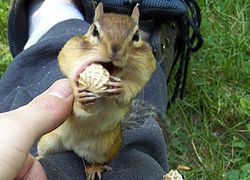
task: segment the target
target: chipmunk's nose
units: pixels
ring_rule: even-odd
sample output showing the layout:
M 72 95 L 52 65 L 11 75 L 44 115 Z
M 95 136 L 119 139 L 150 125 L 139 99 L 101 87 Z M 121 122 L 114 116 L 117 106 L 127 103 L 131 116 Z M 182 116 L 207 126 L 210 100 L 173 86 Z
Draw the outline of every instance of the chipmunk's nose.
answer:
M 112 56 L 115 57 L 120 49 L 117 45 L 113 45 L 115 46 L 112 46 L 111 50 L 112 48 Z

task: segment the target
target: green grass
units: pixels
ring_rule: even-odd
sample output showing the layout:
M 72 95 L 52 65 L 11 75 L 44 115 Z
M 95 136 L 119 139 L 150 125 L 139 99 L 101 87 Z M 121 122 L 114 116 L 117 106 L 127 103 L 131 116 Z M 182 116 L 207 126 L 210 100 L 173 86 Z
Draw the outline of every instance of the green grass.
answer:
M 168 112 L 167 128 L 169 132 L 168 148 L 169 162 L 173 169 L 182 164 L 192 167 L 192 171 L 181 171 L 187 179 L 250 179 L 250 83 L 250 28 L 249 24 L 250 10 L 250 2 L 233 0 L 231 1 L 209 1 L 201 0 L 200 3 L 203 20 L 201 26 L 201 30 L 204 37 L 204 46 L 198 53 L 193 56 L 189 72 L 185 98 L 176 102 Z
M 7 19 L 8 15 L 9 1 L 5 0 L 0 0 L 0 29 L 1 27 L 0 36 L 0 78 L 1 76 L 5 70 L 7 66 L 10 62 L 11 61 L 11 57 L 8 46 L 7 45 Z
M 215 1 L 199 0 L 202 11 L 203 19 L 201 27 L 202 33 L 204 37 L 204 45 L 200 51 L 192 56 L 184 100 L 178 100 L 172 106 L 167 113 L 168 118 L 166 124 L 168 131 L 168 157 L 171 168 L 174 169 L 179 165 L 186 165 L 193 169 L 189 171 L 179 171 L 184 175 L 186 179 L 226 179 L 224 180 L 250 179 L 250 89 L 250 1 L 245 0 L 241 1 L 235 0 L 227 1 L 219 0 Z M 0 24 L 1 28 L 0 41 L 0 73 L 2 73 L 11 59 L 7 46 L 6 33 L 6 26 L 8 3 L 0 0 Z

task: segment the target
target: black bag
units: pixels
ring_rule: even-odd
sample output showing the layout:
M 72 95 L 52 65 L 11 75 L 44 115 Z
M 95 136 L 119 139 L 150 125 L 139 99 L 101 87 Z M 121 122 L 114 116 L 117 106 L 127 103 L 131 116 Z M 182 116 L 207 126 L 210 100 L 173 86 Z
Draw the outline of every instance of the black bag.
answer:
M 199 28 L 201 20 L 200 8 L 195 0 L 95 0 L 95 5 L 102 1 L 104 5 L 104 11 L 107 12 L 123 13 L 130 14 L 137 3 L 139 4 L 140 12 L 140 21 L 141 23 L 140 28 L 150 33 L 151 34 L 150 43 L 153 49 L 156 58 L 161 64 L 166 74 L 168 84 L 172 75 L 175 75 L 175 87 L 173 91 L 172 97 L 169 102 L 173 102 L 177 96 L 183 97 L 184 90 L 186 82 L 186 78 L 191 52 L 195 52 L 199 50 L 202 45 L 203 41 Z

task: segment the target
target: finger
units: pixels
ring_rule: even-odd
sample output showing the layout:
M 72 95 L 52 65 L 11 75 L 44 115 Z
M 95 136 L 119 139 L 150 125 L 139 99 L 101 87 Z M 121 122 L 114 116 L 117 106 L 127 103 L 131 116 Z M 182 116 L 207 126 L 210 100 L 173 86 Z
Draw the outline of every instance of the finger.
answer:
M 79 93 L 77 96 L 77 98 L 84 97 L 99 97 L 99 96 L 93 93 L 89 93 L 83 92 L 84 93 Z
M 91 175 L 91 180 L 95 180 L 95 173 L 94 171 Z
M 112 167 L 108 166 L 109 165 L 104 165 L 105 170 L 108 171 L 112 171 Z
M 29 103 L 27 108 L 30 108 L 34 110 L 33 117 L 29 119 L 36 126 L 36 130 L 39 129 L 41 130 L 40 134 L 43 134 L 48 132 L 56 128 L 62 123 L 64 122 L 64 121 L 71 112 L 72 111 L 73 97 L 72 90 L 69 81 L 65 79 L 57 81 L 46 91 L 46 92 L 37 97 L 30 103 Z M 40 124 L 39 128 L 38 129 L 37 125 Z M 27 118 L 26 121 L 28 121 Z
M 53 130 L 61 124 L 65 120 L 72 110 L 73 97 L 71 88 L 68 80 L 64 79 L 55 82 L 50 88 L 40 95 L 35 98 L 27 105 L 10 112 L 6 113 L 9 119 L 13 119 L 14 121 L 19 122 L 22 126 L 24 128 L 28 131 L 33 138 L 36 138 L 41 135 Z
M 19 172 L 16 178 L 17 179 L 24 179 L 25 174 L 27 174 L 27 173 L 31 168 L 34 163 L 35 159 L 31 154 L 28 154 L 28 156 L 23 166 Z
M 82 98 L 78 98 L 77 100 L 82 103 L 93 102 L 100 97 L 84 97 Z
M 94 105 L 94 102 L 86 102 L 84 103 L 80 103 L 85 107 L 89 107 Z
M 80 93 L 81 92 L 91 92 L 91 91 L 87 89 L 85 87 L 83 88 L 78 88 L 78 92 Z
M 47 179 L 46 173 L 45 172 L 39 161 L 37 161 L 37 159 L 30 154 L 28 154 L 28 156 L 23 166 L 16 177 L 15 180 L 24 179 L 28 180 L 37 179 Z
M 121 82 L 108 82 L 104 84 L 105 86 L 110 87 L 120 88 L 124 86 L 123 85 Z
M 101 174 L 98 170 L 97 175 L 99 180 L 101 180 Z
M 123 88 L 119 88 L 115 89 L 107 89 L 103 91 L 105 94 L 118 94 L 122 92 L 123 90 Z
M 37 161 L 35 157 L 34 157 L 30 154 L 29 154 L 26 161 L 25 162 L 23 166 L 19 172 L 15 180 L 23 179 L 28 180 L 38 179 L 42 179 L 46 180 L 47 178 L 46 174 L 42 166 L 39 161 Z
M 112 76 L 109 77 L 110 81 L 121 82 L 122 80 L 120 78 Z

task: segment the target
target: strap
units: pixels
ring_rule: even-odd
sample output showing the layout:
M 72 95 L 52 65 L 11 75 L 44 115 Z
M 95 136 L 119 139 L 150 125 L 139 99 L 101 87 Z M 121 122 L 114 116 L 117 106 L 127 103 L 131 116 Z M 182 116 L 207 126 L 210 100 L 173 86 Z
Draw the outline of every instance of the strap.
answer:
M 170 75 L 168 78 L 167 83 L 169 83 L 170 79 L 170 78 L 173 73 L 174 68 L 178 65 L 177 70 L 174 77 L 175 81 L 175 86 L 174 91 L 172 95 L 171 101 L 169 102 L 168 107 L 169 108 L 171 103 L 175 101 L 175 100 L 179 95 L 182 100 L 184 93 L 184 91 L 186 83 L 188 68 L 190 60 L 191 53 L 193 52 L 197 52 L 201 47 L 203 43 L 203 39 L 201 34 L 199 30 L 201 19 L 200 9 L 196 0 L 186 0 L 185 3 L 187 7 L 189 13 L 186 13 L 186 14 L 180 24 L 180 34 L 179 41 L 177 41 L 177 50 L 175 58 L 173 65 L 171 69 Z

